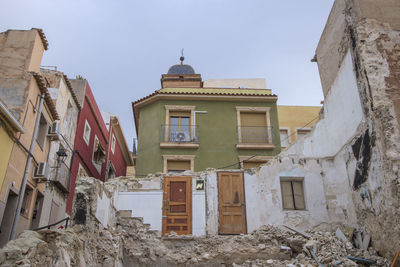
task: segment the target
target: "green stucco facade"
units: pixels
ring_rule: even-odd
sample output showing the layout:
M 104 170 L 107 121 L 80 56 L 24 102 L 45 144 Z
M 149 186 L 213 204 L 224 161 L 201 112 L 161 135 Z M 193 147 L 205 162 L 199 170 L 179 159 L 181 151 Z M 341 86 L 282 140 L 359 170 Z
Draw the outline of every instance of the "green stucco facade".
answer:
M 275 99 L 268 100 L 264 99 L 257 101 L 242 101 L 240 96 L 237 96 L 237 100 L 172 100 L 160 99 L 141 108 L 139 117 L 137 158 L 136 163 L 136 176 L 140 176 L 163 171 L 163 155 L 194 155 L 194 171 L 200 171 L 210 168 L 221 168 L 228 165 L 232 165 L 229 169 L 234 169 L 239 168 L 239 156 L 250 156 L 254 155 L 263 156 L 273 156 L 277 154 L 281 151 L 276 101 Z M 200 111 L 207 111 L 207 114 L 196 114 L 196 122 L 198 129 L 199 147 L 190 149 L 186 148 L 160 148 L 161 132 L 161 125 L 165 125 L 165 120 L 166 112 L 165 105 L 195 106 L 195 110 Z M 236 107 L 270 107 L 269 115 L 272 128 L 274 149 L 267 150 L 253 149 L 237 149 L 236 144 L 238 143 L 237 124 L 237 114 Z

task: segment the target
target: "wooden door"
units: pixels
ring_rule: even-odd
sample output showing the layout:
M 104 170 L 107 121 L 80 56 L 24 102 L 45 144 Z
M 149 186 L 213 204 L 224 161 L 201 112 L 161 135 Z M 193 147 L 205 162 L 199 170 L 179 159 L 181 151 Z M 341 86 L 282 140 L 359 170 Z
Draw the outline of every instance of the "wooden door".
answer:
M 192 177 L 165 177 L 164 181 L 163 196 L 163 204 L 162 235 L 168 234 L 172 231 L 180 235 L 186 235 L 192 233 Z
M 244 192 L 243 173 L 233 172 L 218 172 L 218 195 L 219 217 L 219 234 L 238 234 L 247 232 L 246 222 L 246 218 L 245 197 Z

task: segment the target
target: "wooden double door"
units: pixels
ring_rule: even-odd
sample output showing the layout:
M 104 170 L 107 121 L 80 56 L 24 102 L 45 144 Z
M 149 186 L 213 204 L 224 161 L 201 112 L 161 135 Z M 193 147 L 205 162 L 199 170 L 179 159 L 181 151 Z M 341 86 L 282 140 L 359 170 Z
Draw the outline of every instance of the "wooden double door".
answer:
M 163 189 L 163 201 L 162 224 L 162 235 L 168 234 L 173 231 L 179 235 L 187 235 L 192 233 L 192 177 L 176 176 L 178 177 L 165 177 Z
M 218 172 L 218 195 L 219 217 L 219 234 L 239 234 L 247 232 L 245 199 L 244 188 L 243 173 L 237 172 Z

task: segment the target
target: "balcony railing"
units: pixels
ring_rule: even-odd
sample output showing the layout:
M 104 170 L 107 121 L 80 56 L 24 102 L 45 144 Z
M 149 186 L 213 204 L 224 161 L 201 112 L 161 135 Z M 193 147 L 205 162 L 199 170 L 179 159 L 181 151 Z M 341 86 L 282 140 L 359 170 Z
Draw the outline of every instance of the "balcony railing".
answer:
M 238 143 L 241 144 L 273 144 L 273 134 L 272 127 L 247 126 L 238 126 L 237 130 L 238 132 Z
M 161 138 L 161 142 L 180 143 L 197 143 L 199 142 L 198 137 L 198 126 L 196 125 L 161 125 L 161 132 L 160 136 Z

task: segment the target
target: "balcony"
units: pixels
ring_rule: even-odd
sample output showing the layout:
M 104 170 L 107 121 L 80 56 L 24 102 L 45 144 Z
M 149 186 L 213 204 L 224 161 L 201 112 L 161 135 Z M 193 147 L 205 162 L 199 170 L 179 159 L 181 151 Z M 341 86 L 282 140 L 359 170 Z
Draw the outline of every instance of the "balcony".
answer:
M 59 167 L 55 168 L 55 175 L 53 180 L 52 180 L 57 187 L 64 193 L 69 193 L 69 184 L 70 186 L 69 179 L 69 170 L 68 166 L 64 163 L 62 162 Z
M 265 150 L 274 149 L 275 147 L 273 143 L 273 134 L 272 127 L 247 126 L 237 126 L 238 143 L 236 146 L 237 149 L 258 149 Z
M 160 143 L 160 147 L 163 148 L 199 148 L 198 131 L 198 125 L 161 125 L 161 131 L 160 136 L 161 138 Z

